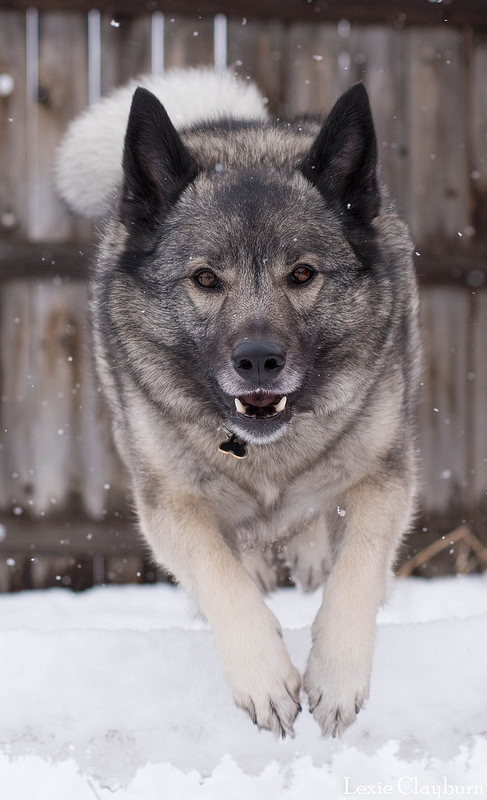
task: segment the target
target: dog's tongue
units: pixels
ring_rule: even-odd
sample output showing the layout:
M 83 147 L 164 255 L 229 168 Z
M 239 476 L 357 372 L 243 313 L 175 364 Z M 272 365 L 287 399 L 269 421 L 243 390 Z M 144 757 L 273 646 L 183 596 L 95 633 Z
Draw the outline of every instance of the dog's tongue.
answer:
M 240 400 L 245 404 L 258 408 L 263 408 L 268 406 L 277 404 L 281 400 L 281 395 L 271 395 L 260 392 L 256 392 L 240 396 Z

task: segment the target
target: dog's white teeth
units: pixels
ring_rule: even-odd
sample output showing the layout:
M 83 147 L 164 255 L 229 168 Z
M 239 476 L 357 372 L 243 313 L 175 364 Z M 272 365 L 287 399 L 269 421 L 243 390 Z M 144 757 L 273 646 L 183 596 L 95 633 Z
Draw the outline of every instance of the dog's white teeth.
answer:
M 244 404 L 242 403 L 238 397 L 235 397 L 234 400 L 236 408 L 237 413 L 242 414 L 246 414 L 246 408 Z
M 287 396 L 283 396 L 279 402 L 274 406 L 276 414 L 281 412 L 285 409 L 287 402 Z
M 282 412 L 286 408 L 287 402 L 287 396 L 283 396 L 276 405 L 268 405 L 266 415 L 263 407 L 263 412 L 260 416 L 273 416 Z M 248 417 L 251 416 L 255 417 L 259 415 L 258 411 L 250 408 L 246 405 L 236 396 L 234 399 L 235 406 L 237 413 Z

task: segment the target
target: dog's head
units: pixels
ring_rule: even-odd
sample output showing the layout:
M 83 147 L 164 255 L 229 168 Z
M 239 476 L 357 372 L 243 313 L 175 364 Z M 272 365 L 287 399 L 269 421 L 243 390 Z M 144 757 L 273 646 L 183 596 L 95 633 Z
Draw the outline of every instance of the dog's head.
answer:
M 313 130 L 309 123 L 268 125 L 230 122 L 177 133 L 160 102 L 144 88 L 135 91 L 126 136 L 123 162 L 124 180 L 118 216 L 127 233 L 120 265 L 138 299 L 134 301 L 134 313 L 144 313 L 138 347 L 147 349 L 144 373 L 152 375 L 149 390 L 161 405 L 170 404 L 175 413 L 205 420 L 217 418 L 246 441 L 269 442 L 283 434 L 296 413 L 327 414 L 353 400 L 385 335 L 387 304 L 377 299 L 377 281 L 386 289 L 375 221 L 380 205 L 376 174 L 376 140 L 367 94 L 360 83 L 340 97 L 322 128 Z

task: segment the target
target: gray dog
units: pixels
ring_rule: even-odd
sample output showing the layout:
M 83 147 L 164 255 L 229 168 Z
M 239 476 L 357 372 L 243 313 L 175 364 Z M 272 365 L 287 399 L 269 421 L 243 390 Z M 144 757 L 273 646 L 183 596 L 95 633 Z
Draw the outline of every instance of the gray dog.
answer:
M 127 87 L 75 121 L 61 149 L 58 171 L 60 191 L 76 209 L 107 217 L 94 276 L 92 304 L 98 372 L 112 410 L 117 446 L 129 470 L 141 529 L 156 557 L 189 592 L 212 627 L 226 675 L 236 701 L 259 727 L 290 735 L 300 707 L 301 678 L 286 652 L 278 622 L 261 596 L 275 585 L 272 556 L 279 549 L 297 583 L 309 591 L 324 583 L 323 601 L 312 628 L 313 643 L 303 681 L 310 708 L 323 733 L 337 735 L 352 722 L 368 695 L 377 610 L 385 595 L 388 575 L 414 506 L 415 474 L 413 418 L 418 372 L 417 294 L 408 234 L 377 181 L 377 147 L 368 98 L 363 85 L 354 85 L 337 102 L 325 123 L 267 121 L 255 88 L 237 86 L 231 76 L 194 71 L 145 81 L 146 88 Z M 154 92 L 165 99 L 177 128 Z M 124 131 L 123 174 L 118 165 Z

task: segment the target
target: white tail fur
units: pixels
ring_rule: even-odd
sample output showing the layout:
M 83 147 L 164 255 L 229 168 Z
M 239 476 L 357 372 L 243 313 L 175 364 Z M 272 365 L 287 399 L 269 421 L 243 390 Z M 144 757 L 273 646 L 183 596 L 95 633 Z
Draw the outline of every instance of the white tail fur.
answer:
M 137 86 L 142 86 L 153 92 L 164 105 L 175 127 L 179 129 L 198 122 L 230 118 L 263 120 L 267 118 L 263 97 L 255 85 L 236 77 L 229 71 L 218 73 L 212 69 L 173 70 L 165 75 L 148 75 L 132 81 L 84 112 L 70 124 L 58 150 L 55 171 L 58 191 L 72 209 L 86 216 L 95 218 L 104 215 L 109 209 L 122 176 L 121 168 L 123 144 L 132 96 Z

